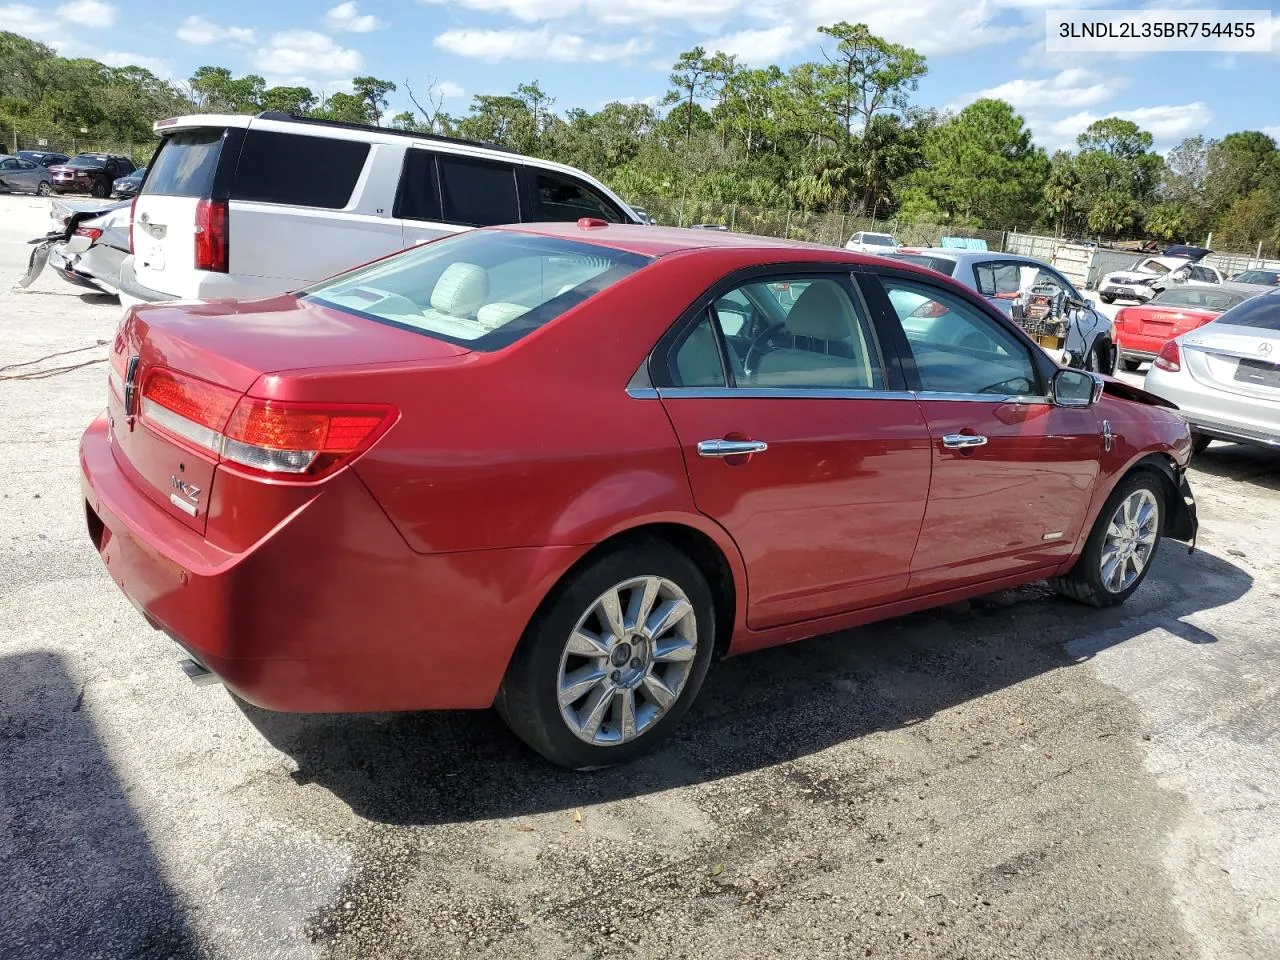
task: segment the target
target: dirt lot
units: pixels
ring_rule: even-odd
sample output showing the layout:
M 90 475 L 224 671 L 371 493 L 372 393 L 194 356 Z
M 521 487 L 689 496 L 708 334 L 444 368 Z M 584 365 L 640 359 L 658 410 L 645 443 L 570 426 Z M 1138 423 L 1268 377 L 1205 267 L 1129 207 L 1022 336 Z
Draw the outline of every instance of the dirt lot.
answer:
M 9 292 L 45 219 L 42 200 L 0 197 L 0 383 L 0 958 L 610 957 L 1276 958 L 1280 952 L 1280 456 L 1216 444 L 1193 471 L 1204 527 L 1196 554 L 1166 543 L 1151 578 L 1125 609 L 1093 612 L 1033 587 L 721 664 L 675 742 L 633 767 L 573 776 L 540 763 L 485 713 L 333 718 L 265 715 L 215 687 L 193 688 L 176 668 L 177 649 L 146 626 L 109 580 L 86 538 L 77 478 L 77 435 L 103 405 L 105 367 L 101 362 L 39 378 L 12 378 L 104 358 L 119 308 L 46 275 L 30 292 Z

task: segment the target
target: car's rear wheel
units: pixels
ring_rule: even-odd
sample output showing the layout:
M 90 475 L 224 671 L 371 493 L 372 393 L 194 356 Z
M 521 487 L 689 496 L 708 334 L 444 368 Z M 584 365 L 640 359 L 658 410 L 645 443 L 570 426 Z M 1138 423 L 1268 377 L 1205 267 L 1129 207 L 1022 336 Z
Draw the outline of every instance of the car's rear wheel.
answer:
M 1111 373 L 1109 345 L 1105 341 L 1097 340 L 1084 360 L 1084 368 L 1089 371 L 1101 373 Z
M 1099 296 L 1103 303 L 1108 304 L 1113 304 L 1115 299 L 1112 295 L 1104 293 L 1100 293 Z
M 572 769 L 590 769 L 628 761 L 669 735 L 695 698 L 710 665 L 714 644 L 714 601 L 704 575 L 687 556 L 664 542 L 650 539 L 608 552 L 571 574 L 530 624 L 512 659 L 494 705 L 513 732 L 549 760 Z
M 1192 455 L 1197 456 L 1205 452 L 1212 441 L 1212 438 L 1204 434 L 1193 431 L 1191 435 L 1192 445 Z
M 49 181 L 42 181 L 38 184 L 36 192 L 38 196 L 47 197 L 51 195 L 52 191 L 51 185 Z
M 1069 573 L 1050 582 L 1059 592 L 1082 603 L 1102 607 L 1120 605 L 1138 588 L 1150 570 L 1160 542 L 1165 508 L 1163 485 L 1157 475 L 1141 469 L 1120 482 L 1100 512 L 1080 558 Z

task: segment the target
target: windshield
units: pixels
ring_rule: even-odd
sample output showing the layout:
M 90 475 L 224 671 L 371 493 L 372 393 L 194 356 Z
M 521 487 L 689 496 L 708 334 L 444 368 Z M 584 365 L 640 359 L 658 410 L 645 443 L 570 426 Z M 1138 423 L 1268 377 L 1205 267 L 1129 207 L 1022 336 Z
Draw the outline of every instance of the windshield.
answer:
M 89 156 L 77 156 L 69 161 L 67 165 L 72 167 L 81 168 L 95 168 L 104 166 L 106 162 L 104 158 Z
M 1237 275 L 1233 279 L 1238 282 L 1266 285 L 1280 285 L 1280 273 L 1276 272 L 1260 270 L 1250 270 Z
M 476 349 L 493 350 L 507 346 L 649 263 L 648 257 L 562 239 L 494 230 L 467 232 L 427 244 L 308 288 L 303 293 L 307 299 Z
M 895 246 L 896 242 L 892 236 L 886 234 L 868 233 L 860 234 L 861 243 L 873 245 Z
M 1165 290 L 1149 301 L 1154 304 L 1183 307 L 1220 312 L 1227 310 L 1245 300 L 1244 296 L 1224 292 L 1191 287 L 1178 287 Z

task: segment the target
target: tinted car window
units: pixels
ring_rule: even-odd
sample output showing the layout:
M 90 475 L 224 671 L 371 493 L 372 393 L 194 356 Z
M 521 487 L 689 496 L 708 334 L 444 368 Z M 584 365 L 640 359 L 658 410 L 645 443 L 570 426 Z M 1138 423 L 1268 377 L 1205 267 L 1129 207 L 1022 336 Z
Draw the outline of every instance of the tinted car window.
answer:
M 536 171 L 535 176 L 535 219 L 542 221 L 575 221 L 583 217 L 597 217 L 613 222 L 622 222 L 624 218 L 618 209 L 584 184 L 565 176 L 545 171 Z
M 417 149 L 409 149 L 406 154 L 393 212 L 394 217 L 418 220 L 438 221 L 442 219 L 439 185 L 436 169 L 436 157 L 432 153 Z
M 443 217 L 449 222 L 472 226 L 488 226 L 519 222 L 520 218 L 515 169 L 510 163 L 442 155 L 438 159 L 443 202 Z
M 1218 280 L 1215 274 L 1207 268 L 1199 266 L 1193 266 L 1189 268 L 1190 278 L 1201 282 L 1214 283 Z
M 708 315 L 704 314 L 703 318 L 686 332 L 669 354 L 669 375 L 673 386 L 696 387 L 720 387 L 727 386 L 716 334 Z
M 1218 317 L 1215 323 L 1255 328 L 1271 331 L 1280 331 L 1280 295 L 1266 294 L 1248 300 Z
M 1270 285 L 1280 285 L 1280 273 L 1262 270 L 1251 270 L 1239 274 L 1233 278 L 1236 282 Z
M 363 142 L 250 129 L 246 135 L 231 191 L 231 199 L 237 200 L 336 209 L 345 207 L 349 202 L 370 150 L 370 144 Z
M 154 195 L 180 197 L 207 197 L 211 195 L 215 176 L 223 143 L 223 129 L 206 129 L 174 134 L 164 140 L 153 162 L 142 191 L 143 195 Z
M 1026 395 L 1039 393 L 1039 378 L 1028 348 L 1017 336 L 964 300 L 938 288 L 895 278 L 881 278 L 882 286 L 902 324 L 924 391 L 957 394 Z
M 304 290 L 304 297 L 356 314 L 480 350 L 501 349 L 547 323 L 649 263 L 648 258 L 603 247 L 505 231 L 467 232 L 414 248 Z

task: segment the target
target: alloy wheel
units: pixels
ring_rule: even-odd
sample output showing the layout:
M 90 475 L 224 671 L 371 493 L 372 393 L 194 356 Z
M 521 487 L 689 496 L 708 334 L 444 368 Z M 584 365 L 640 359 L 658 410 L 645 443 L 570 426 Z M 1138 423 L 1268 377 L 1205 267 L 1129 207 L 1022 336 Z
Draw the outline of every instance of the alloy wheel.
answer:
M 1101 550 L 1101 582 L 1110 593 L 1120 594 L 1134 584 L 1142 574 L 1154 552 L 1160 524 L 1160 508 L 1155 494 L 1150 489 L 1137 489 L 1121 502 L 1108 525 Z
M 597 746 L 613 746 L 633 741 L 655 725 L 678 700 L 691 675 L 697 651 L 697 623 L 693 605 L 679 585 L 663 577 L 649 576 L 625 580 L 602 593 L 581 617 L 566 642 L 559 665 L 557 695 L 561 716 L 576 738 Z

